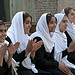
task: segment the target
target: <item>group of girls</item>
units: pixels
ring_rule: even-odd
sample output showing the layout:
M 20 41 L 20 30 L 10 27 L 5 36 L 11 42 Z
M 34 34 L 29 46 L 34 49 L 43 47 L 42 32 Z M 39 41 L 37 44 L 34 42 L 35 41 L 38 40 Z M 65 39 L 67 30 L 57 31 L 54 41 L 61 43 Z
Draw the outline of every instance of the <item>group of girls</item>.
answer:
M 32 21 L 32 17 L 27 13 L 26 13 L 23 11 L 16 13 L 12 20 L 12 24 L 11 25 L 7 31 L 6 33 L 6 28 L 5 24 L 1 21 L 0 22 L 0 75 L 35 75 L 75 75 L 75 57 L 74 59 L 75 53 L 75 37 L 74 39 L 75 33 L 75 10 L 72 8 L 68 7 L 64 9 L 61 12 L 54 15 L 53 16 L 50 12 L 42 14 L 42 15 L 38 21 L 36 27 L 36 32 L 35 32 L 29 36 L 29 34 L 28 36 L 30 30 Z M 7 36 L 6 34 L 7 32 Z

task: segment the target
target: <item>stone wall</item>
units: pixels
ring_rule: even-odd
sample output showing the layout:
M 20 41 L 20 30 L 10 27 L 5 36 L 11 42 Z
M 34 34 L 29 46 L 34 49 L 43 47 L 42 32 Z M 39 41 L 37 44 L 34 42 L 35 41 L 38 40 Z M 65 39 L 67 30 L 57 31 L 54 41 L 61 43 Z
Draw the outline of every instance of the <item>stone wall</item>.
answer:
M 70 6 L 70 7 L 75 8 L 75 0 L 10 0 L 11 2 L 10 6 L 11 4 L 11 9 L 13 10 L 10 10 L 11 14 L 12 15 L 9 15 L 13 17 L 15 13 L 19 11 L 23 11 L 27 12 L 32 16 L 33 20 L 32 28 L 31 28 L 30 32 L 33 33 L 35 31 L 36 25 L 37 22 L 40 17 L 43 13 L 50 12 L 54 14 L 61 11 L 62 9 Z M 10 24 L 10 23 L 7 23 L 9 28 Z
M 75 0 L 58 0 L 58 10 L 57 11 L 59 12 L 63 9 L 67 7 L 71 7 L 75 9 Z
M 35 0 L 35 10 L 36 20 L 37 22 L 39 18 L 43 13 L 48 12 L 50 12 L 54 14 L 59 12 L 63 9 L 67 7 L 71 7 L 75 9 L 75 0 Z
M 48 12 L 50 12 L 54 14 L 57 12 L 58 5 L 56 4 L 58 3 L 57 0 L 35 0 L 35 8 L 36 20 L 37 21 L 42 14 Z
M 43 13 L 50 12 L 54 14 L 61 11 L 62 9 L 69 6 L 75 8 L 75 0 L 10 0 L 11 2 L 11 4 L 10 5 L 12 10 L 9 11 L 13 14 L 9 15 L 12 16 L 11 20 L 13 18 L 14 14 L 19 11 L 23 11 L 27 12 L 32 16 L 33 20 L 33 22 L 37 22 L 40 17 Z

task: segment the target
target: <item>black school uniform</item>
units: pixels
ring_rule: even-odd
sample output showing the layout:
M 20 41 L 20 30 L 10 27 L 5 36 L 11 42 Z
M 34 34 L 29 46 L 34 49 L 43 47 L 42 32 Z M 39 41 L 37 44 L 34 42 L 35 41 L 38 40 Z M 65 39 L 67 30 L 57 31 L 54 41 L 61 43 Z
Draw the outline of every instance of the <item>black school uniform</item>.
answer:
M 69 62 L 73 63 L 74 65 L 75 63 L 75 51 L 72 52 L 68 54 L 68 58 L 67 58 Z M 73 41 L 72 40 L 68 33 L 67 34 L 67 30 L 65 33 L 67 37 L 67 45 L 69 48 L 69 44 Z
M 2 68 L 0 65 L 0 75 L 12 75 L 11 71 L 11 67 L 9 68 L 8 69 L 8 64 L 6 63 L 4 59 L 3 58 L 3 63 Z
M 35 64 L 37 69 L 40 70 L 41 70 L 51 73 L 51 75 L 68 75 L 64 73 L 58 69 L 58 67 L 59 63 L 55 60 L 54 59 L 54 48 L 51 53 L 46 52 L 45 49 L 44 45 L 42 45 L 40 49 L 38 49 L 35 55 L 34 61 L 33 61 Z M 36 41 L 40 41 L 42 39 L 40 37 L 37 37 L 33 38 L 38 40 Z
M 23 51 L 19 54 L 16 52 L 13 56 L 14 59 L 18 62 L 20 62 L 20 64 L 18 68 L 17 66 L 18 71 L 17 69 L 18 75 L 52 75 L 48 72 L 42 71 L 43 70 L 38 70 L 39 73 L 34 74 L 32 71 L 32 70 L 26 68 L 22 66 L 21 62 L 25 59 L 26 58 L 25 55 L 25 50 Z M 12 43 L 9 37 L 7 35 L 6 39 L 9 43 L 9 45 Z M 31 59 L 32 59 L 32 58 L 31 57 Z
M 22 52 L 18 54 L 16 50 L 16 52 L 13 56 L 13 58 L 14 58 L 16 62 L 20 62 L 19 68 L 18 66 L 17 68 L 18 70 L 17 71 L 18 75 L 34 75 L 34 73 L 32 72 L 33 71 L 22 66 L 21 62 L 26 58 L 25 55 L 25 50 L 23 51 Z M 9 37 L 7 35 L 6 39 L 9 43 L 9 45 L 12 43 Z

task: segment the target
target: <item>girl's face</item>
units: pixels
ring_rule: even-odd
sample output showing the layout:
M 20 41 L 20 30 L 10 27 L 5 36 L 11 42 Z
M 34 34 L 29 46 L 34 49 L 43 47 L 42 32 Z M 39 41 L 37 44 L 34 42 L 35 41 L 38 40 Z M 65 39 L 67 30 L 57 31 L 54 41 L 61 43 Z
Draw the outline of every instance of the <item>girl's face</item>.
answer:
M 54 32 L 56 27 L 56 21 L 55 17 L 52 17 L 48 25 L 49 31 L 50 32 Z
M 0 25 L 0 43 L 3 43 L 5 39 L 6 35 L 6 27 L 4 25 Z
M 71 23 L 75 21 L 75 11 L 72 9 L 69 11 L 68 18 Z
M 65 15 L 59 25 L 60 32 L 62 32 L 66 31 L 67 25 L 67 20 Z
M 25 21 L 23 25 L 24 27 L 24 32 L 25 34 L 29 34 L 29 33 L 31 26 L 31 18 L 29 16 Z

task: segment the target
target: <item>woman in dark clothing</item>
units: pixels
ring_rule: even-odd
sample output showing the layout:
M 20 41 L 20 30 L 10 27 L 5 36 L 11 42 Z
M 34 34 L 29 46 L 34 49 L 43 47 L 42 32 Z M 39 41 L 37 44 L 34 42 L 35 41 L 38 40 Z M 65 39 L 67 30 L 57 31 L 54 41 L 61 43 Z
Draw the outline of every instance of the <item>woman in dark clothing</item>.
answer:
M 56 19 L 52 14 L 46 13 L 42 15 L 39 20 L 36 27 L 36 32 L 31 35 L 30 37 L 36 39 L 38 40 L 36 41 L 38 41 L 42 40 L 44 44 L 45 45 L 41 45 L 43 46 L 39 49 L 37 51 L 35 55 L 34 62 L 36 66 L 36 68 L 41 70 L 46 71 L 52 74 L 53 75 L 68 75 L 64 72 L 66 71 L 69 72 L 68 67 L 63 64 L 62 62 L 58 62 L 55 60 L 54 59 L 54 40 L 53 42 L 51 32 L 54 32 L 56 27 Z
M 69 44 L 73 41 L 75 42 L 75 23 L 74 25 L 75 19 L 75 9 L 71 8 L 72 7 L 68 7 L 64 9 L 63 9 L 61 13 L 64 13 L 67 17 L 67 19 L 68 23 L 66 24 L 68 24 L 67 29 L 65 33 L 67 37 L 67 44 L 69 48 Z M 72 52 L 68 54 L 68 58 L 67 58 L 71 63 L 75 64 L 75 51 Z
M 55 60 L 59 61 L 57 62 L 62 62 L 66 65 L 68 66 L 68 70 L 74 74 L 75 75 L 75 69 L 71 69 L 74 68 L 75 68 L 75 65 L 74 65 L 67 60 L 67 57 L 69 53 L 75 51 L 75 43 L 73 42 L 72 41 L 67 49 L 67 38 L 64 32 L 66 31 L 67 25 L 67 20 L 65 14 L 57 13 L 59 14 L 55 14 L 55 16 L 57 19 L 57 26 L 54 33 L 53 38 L 55 42 L 54 56 Z M 66 73 L 69 74 L 69 73 L 70 72 Z
M 67 58 L 69 62 L 73 63 L 75 66 L 75 51 L 72 52 L 68 54 L 68 58 Z M 67 37 L 68 42 L 67 40 L 68 45 L 69 47 L 69 45 L 72 41 L 72 40 L 70 36 L 66 30 L 65 33 Z
M 14 17 L 13 18 L 11 27 L 8 29 L 7 34 L 8 37 L 6 38 L 11 44 L 11 41 L 14 45 L 15 42 L 20 42 L 20 45 L 18 49 L 14 55 L 13 56 L 14 59 L 18 62 L 20 62 L 20 64 L 18 68 L 17 67 L 18 71 L 17 69 L 18 75 L 34 75 L 34 73 L 38 73 L 37 69 L 36 69 L 34 64 L 31 62 L 31 57 L 33 59 L 35 55 L 35 53 L 34 52 L 40 48 L 42 44 L 42 41 L 40 41 L 36 43 L 36 40 L 32 41 L 34 40 L 30 39 L 30 37 L 28 36 L 30 28 L 31 28 L 32 17 L 27 13 L 26 13 L 24 11 L 16 13 Z
M 1 66 L 0 64 L 0 75 L 12 75 L 11 68 L 12 67 L 8 68 L 7 62 L 6 64 L 5 60 L 3 60 L 3 65 Z M 1 63 L 1 58 L 0 61 Z
M 0 20 L 0 75 L 13 75 L 12 72 L 11 68 L 12 69 L 14 70 L 13 73 L 15 71 L 16 74 L 14 75 L 18 75 L 17 74 L 15 70 L 15 67 L 17 67 L 18 64 L 17 63 L 12 57 L 14 53 L 15 53 L 19 46 L 19 42 L 18 42 L 14 45 L 11 44 L 8 48 L 7 44 L 8 46 L 8 42 L 5 40 L 6 34 L 6 27 L 4 23 L 2 23 L 4 22 Z M 14 65 L 15 63 L 15 66 L 12 66 Z
M 22 51 L 19 55 L 16 51 L 15 55 L 13 55 L 13 58 L 18 62 L 19 60 L 20 64 L 20 67 L 17 68 L 20 69 L 20 74 L 21 74 L 25 74 L 25 72 L 28 73 L 29 72 L 29 74 L 33 74 L 30 72 L 33 72 L 29 70 L 28 72 L 28 69 L 25 69 L 21 64 L 21 63 L 26 57 L 25 56 L 26 52 L 24 51 Z M 42 70 L 38 70 L 38 73 L 34 74 L 35 75 L 52 75 L 50 73 Z M 9 37 L 7 36 L 6 40 L 9 41 L 10 45 L 11 43 L 11 41 Z M 34 63 L 32 58 L 31 58 L 33 63 Z M 23 68 L 25 71 L 24 72 L 24 73 L 23 72 Z M 19 71 L 19 70 L 18 69 L 18 71 Z M 27 75 L 28 75 L 28 74 L 27 73 Z

